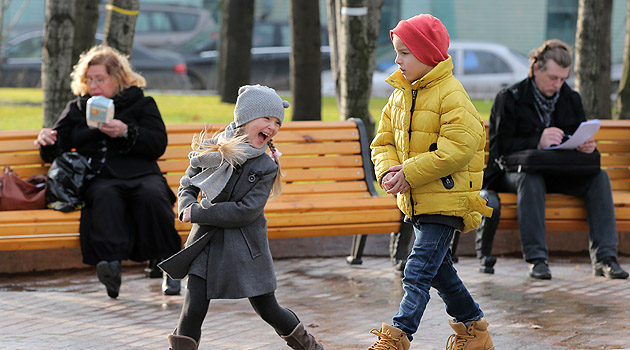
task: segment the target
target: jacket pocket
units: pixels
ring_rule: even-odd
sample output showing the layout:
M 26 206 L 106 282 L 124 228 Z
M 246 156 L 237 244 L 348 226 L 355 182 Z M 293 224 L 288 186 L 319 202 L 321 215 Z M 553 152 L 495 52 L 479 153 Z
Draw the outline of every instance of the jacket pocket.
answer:
M 260 244 L 256 236 L 257 235 L 249 235 L 245 232 L 243 228 L 239 228 L 239 230 L 247 247 L 252 258 L 253 259 L 255 259 L 261 255 L 262 255 L 262 251 L 260 245 Z

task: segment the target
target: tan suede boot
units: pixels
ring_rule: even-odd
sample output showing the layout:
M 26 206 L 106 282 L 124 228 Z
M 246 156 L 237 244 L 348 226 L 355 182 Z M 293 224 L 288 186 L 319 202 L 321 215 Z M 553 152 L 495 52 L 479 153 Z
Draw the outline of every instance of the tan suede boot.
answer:
M 322 350 L 324 349 L 321 343 L 320 343 L 310 334 L 306 330 L 303 324 L 299 323 L 289 335 L 280 337 L 285 340 L 290 348 L 298 350 Z
M 373 344 L 368 350 L 408 350 L 410 347 L 410 342 L 405 333 L 401 330 L 395 327 L 387 325 L 386 323 L 382 323 L 381 330 L 373 329 L 369 332 L 379 337 L 378 341 Z
M 197 350 L 198 344 L 193 338 L 185 336 L 171 334 L 168 337 L 168 341 L 170 346 L 170 350 Z
M 457 334 L 453 334 L 448 338 L 446 348 L 448 350 L 494 350 L 495 348 L 487 330 L 488 324 L 484 317 L 479 320 L 471 322 L 467 329 L 463 322 L 455 323 L 453 320 L 449 321 L 450 325 Z

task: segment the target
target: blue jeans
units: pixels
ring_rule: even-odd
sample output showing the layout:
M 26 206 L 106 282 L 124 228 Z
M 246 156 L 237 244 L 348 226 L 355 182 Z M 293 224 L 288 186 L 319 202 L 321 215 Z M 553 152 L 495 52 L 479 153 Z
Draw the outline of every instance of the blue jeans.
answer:
M 403 285 L 404 295 L 401 301 L 398 313 L 393 318 L 393 325 L 405 332 L 410 340 L 417 329 L 430 297 L 429 291 L 430 287 L 434 287 L 446 305 L 446 312 L 458 322 L 465 322 L 476 321 L 483 317 L 483 313 L 458 276 L 451 259 L 450 245 L 455 229 L 451 227 L 439 224 L 420 223 L 414 225 L 415 240 L 404 271 Z
M 501 192 L 517 192 L 517 213 L 524 259 L 529 262 L 539 258 L 548 259 L 548 250 L 545 237 L 545 193 L 562 193 L 584 198 L 589 226 L 589 254 L 593 264 L 607 257 L 617 257 L 617 234 L 613 200 L 609 177 L 605 171 L 600 171 L 597 175 L 591 176 L 557 177 L 528 173 L 506 173 L 502 180 L 494 188 Z

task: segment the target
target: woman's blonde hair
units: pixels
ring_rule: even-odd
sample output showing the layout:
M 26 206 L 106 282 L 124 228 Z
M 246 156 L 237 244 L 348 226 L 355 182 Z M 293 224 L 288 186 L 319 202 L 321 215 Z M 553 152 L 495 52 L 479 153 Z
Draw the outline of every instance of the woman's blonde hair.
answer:
M 103 45 L 96 45 L 81 55 L 78 62 L 74 67 L 71 77 L 72 78 L 71 87 L 73 93 L 78 96 L 82 96 L 89 93 L 89 88 L 86 75 L 89 66 L 98 65 L 104 65 L 111 78 L 113 78 L 117 85 L 116 94 L 132 86 L 142 87 L 146 87 L 146 80 L 138 73 L 134 72 L 129 62 L 128 57 L 122 54 L 117 50 L 111 47 Z
M 216 131 L 211 137 L 207 137 L 208 131 L 207 127 L 197 134 L 193 135 L 191 146 L 192 150 L 201 154 L 212 152 L 218 152 L 221 156 L 223 160 L 234 166 L 234 160 L 242 156 L 242 148 L 236 146 L 247 142 L 247 135 L 242 134 L 243 126 L 236 129 L 234 138 L 217 138 L 221 131 Z M 270 199 L 274 199 L 282 193 L 282 181 L 281 179 L 284 175 L 281 170 L 279 156 L 271 138 L 267 143 L 271 153 L 271 157 L 278 166 L 278 170 L 274 181 L 270 195 Z M 209 142 L 210 138 L 218 141 L 216 142 Z

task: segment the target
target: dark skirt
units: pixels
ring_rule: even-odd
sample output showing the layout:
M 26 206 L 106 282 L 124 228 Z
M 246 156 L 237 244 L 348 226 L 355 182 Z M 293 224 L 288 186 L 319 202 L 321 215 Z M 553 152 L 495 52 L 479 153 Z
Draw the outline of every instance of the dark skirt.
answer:
M 175 197 L 163 176 L 154 174 L 131 179 L 106 178 L 99 176 L 91 181 L 84 190 L 85 207 L 81 210 L 80 231 L 81 250 L 84 264 L 95 265 L 100 261 L 129 260 L 140 262 L 152 259 L 164 259 L 178 252 L 181 248 L 181 239 L 174 227 L 174 217 L 173 205 Z

